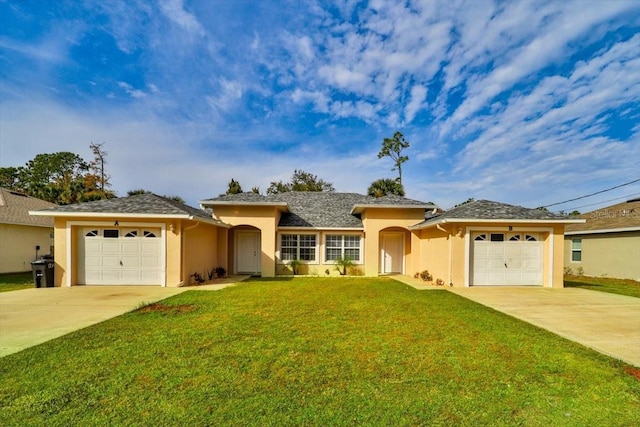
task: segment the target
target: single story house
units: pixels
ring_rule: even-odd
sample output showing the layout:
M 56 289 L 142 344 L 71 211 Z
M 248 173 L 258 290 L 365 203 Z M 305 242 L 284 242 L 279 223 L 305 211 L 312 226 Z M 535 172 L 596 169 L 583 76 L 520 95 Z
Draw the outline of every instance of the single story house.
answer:
M 31 213 L 55 217 L 56 238 L 56 285 L 97 284 L 152 284 L 166 286 L 178 286 L 188 283 L 191 275 L 220 265 L 233 274 L 248 274 L 269 277 L 291 273 L 291 260 L 299 261 L 301 274 L 337 275 L 335 260 L 347 257 L 354 262 L 353 273 L 374 276 L 385 274 L 413 274 L 427 270 L 450 286 L 523 285 L 563 287 L 563 236 L 565 224 L 582 221 L 547 212 L 482 200 L 463 205 L 442 213 L 432 204 L 392 195 L 377 198 L 353 193 L 323 192 L 289 192 L 271 195 L 243 193 L 202 200 L 200 210 L 151 194 L 54 208 Z M 154 236 L 155 245 L 147 244 L 150 235 Z
M 565 248 L 564 263 L 574 275 L 580 272 L 588 276 L 603 276 L 640 281 L 640 198 L 595 210 L 578 216 L 587 222 L 567 225 L 565 232 Z
M 52 203 L 31 197 L 19 192 L 0 187 L 0 273 L 26 272 L 31 270 L 31 262 L 41 255 L 53 254 L 53 218 L 30 216 L 28 211 L 56 206 Z

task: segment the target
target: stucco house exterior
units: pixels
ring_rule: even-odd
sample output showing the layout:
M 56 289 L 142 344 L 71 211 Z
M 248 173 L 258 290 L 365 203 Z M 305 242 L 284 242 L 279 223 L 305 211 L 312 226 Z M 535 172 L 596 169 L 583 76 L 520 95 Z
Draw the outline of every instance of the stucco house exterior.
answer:
M 144 285 L 179 286 L 187 284 L 191 281 L 190 275 L 196 272 L 204 273 L 218 266 L 226 265 L 226 251 L 218 249 L 226 247 L 226 226 L 203 211 L 154 194 L 142 194 L 133 196 L 62 206 L 30 212 L 37 217 L 54 217 L 55 237 L 55 286 L 91 285 Z
M 420 268 L 427 268 L 435 276 L 454 286 L 530 286 L 563 287 L 563 237 L 565 225 L 582 221 L 546 211 L 484 200 L 479 200 L 456 207 L 410 227 L 415 239 Z
M 0 273 L 26 272 L 31 270 L 31 262 L 38 256 L 53 253 L 53 218 L 29 216 L 29 211 L 55 206 L 51 203 L 0 187 Z
M 201 200 L 199 210 L 152 194 L 54 208 L 31 213 L 55 217 L 56 259 L 56 285 L 99 284 L 149 284 L 165 286 L 179 286 L 189 283 L 189 277 L 196 272 L 202 274 L 215 266 L 223 266 L 230 274 L 248 274 L 269 277 L 292 274 L 290 262 L 295 259 L 301 263 L 299 274 L 337 275 L 335 260 L 348 256 L 354 263 L 352 273 L 373 276 L 388 274 L 412 275 L 426 269 L 450 286 L 516 285 L 563 287 L 563 233 L 566 224 L 583 221 L 556 214 L 483 200 L 467 204 L 442 213 L 435 205 L 397 196 L 372 197 L 353 193 L 323 192 L 289 192 L 271 195 L 243 193 Z
M 580 270 L 586 276 L 602 276 L 640 281 L 640 199 L 634 199 L 626 202 L 620 203 L 583 214 L 577 217 L 584 219 L 585 223 L 567 225 L 565 232 L 564 264 L 575 274 Z
M 302 260 L 301 274 L 335 274 L 335 260 L 339 257 L 349 257 L 363 274 L 369 276 L 384 274 L 410 272 L 417 261 L 413 259 L 411 248 L 411 238 L 408 227 L 425 219 L 425 211 L 436 209 L 434 205 L 396 196 L 387 196 L 379 198 L 352 193 L 320 192 L 288 192 L 266 196 L 250 193 L 234 194 L 201 201 L 201 206 L 212 209 L 214 218 L 232 226 L 229 249 L 230 266 L 235 273 L 261 274 L 268 277 L 288 272 L 287 262 L 293 259 Z

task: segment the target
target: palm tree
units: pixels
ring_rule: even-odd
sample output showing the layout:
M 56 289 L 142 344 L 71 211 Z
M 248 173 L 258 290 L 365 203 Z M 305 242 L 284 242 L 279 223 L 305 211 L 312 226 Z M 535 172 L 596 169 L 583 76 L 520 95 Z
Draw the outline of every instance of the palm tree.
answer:
M 368 195 L 378 198 L 387 195 L 392 194 L 400 196 L 404 196 L 405 192 L 402 184 L 398 180 L 392 179 L 379 179 L 373 182 L 369 187 L 367 191 Z

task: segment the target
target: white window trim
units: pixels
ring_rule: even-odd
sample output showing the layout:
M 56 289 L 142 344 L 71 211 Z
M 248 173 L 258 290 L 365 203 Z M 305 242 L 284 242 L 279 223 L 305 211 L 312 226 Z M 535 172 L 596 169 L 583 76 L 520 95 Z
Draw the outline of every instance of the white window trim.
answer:
M 289 232 L 279 232 L 277 239 L 277 253 L 276 255 L 277 263 L 281 265 L 287 265 L 290 261 L 282 259 L 282 235 L 293 235 L 300 236 L 304 235 L 309 236 L 315 236 L 316 240 L 315 250 L 316 252 L 316 259 L 313 261 L 309 261 L 301 260 L 299 257 L 300 246 L 299 245 L 299 237 L 298 239 L 298 244 L 297 251 L 298 259 L 301 263 L 309 265 L 316 265 L 320 264 L 320 250 L 321 246 L 320 242 L 321 236 L 317 233 L 301 232 L 297 232 L 293 231 Z
M 166 223 L 157 223 L 147 222 L 143 223 L 137 222 L 119 222 L 118 226 L 114 227 L 113 221 L 103 222 L 105 221 L 67 221 L 65 226 L 66 238 L 66 287 L 72 287 L 72 246 L 74 249 L 78 242 L 72 240 L 72 227 L 78 227 L 78 229 L 85 227 L 94 227 L 121 228 L 140 228 L 145 227 L 161 229 L 161 263 L 160 268 L 163 273 L 161 276 L 161 287 L 166 287 Z M 77 275 L 77 265 L 74 274 Z
M 574 264 L 581 264 L 582 262 L 582 244 L 583 240 L 582 237 L 578 237 L 580 238 L 571 238 L 570 258 L 570 262 Z M 573 258 L 573 253 L 575 252 L 580 252 L 581 256 L 581 257 L 580 261 L 574 261 Z M 580 249 L 576 250 L 573 247 L 573 241 L 575 240 L 580 240 Z
M 359 249 L 360 259 L 356 261 L 357 260 L 352 260 L 353 263 L 357 265 L 364 265 L 364 237 L 363 233 L 355 233 L 327 232 L 322 234 L 322 243 L 321 247 L 323 264 L 332 264 L 336 263 L 332 260 L 326 260 L 326 240 L 328 236 L 359 236 Z M 344 255 L 344 238 L 343 240 L 342 252 Z
M 470 278 L 472 274 L 470 270 L 471 266 L 470 257 L 470 249 L 472 241 L 471 237 L 474 232 L 480 232 L 485 231 L 489 232 L 494 231 L 501 231 L 506 233 L 510 231 L 515 232 L 535 232 L 540 233 L 540 238 L 538 241 L 544 245 L 548 245 L 548 263 L 549 267 L 548 276 L 548 287 L 553 287 L 554 255 L 554 236 L 552 227 L 511 227 L 511 231 L 508 227 L 490 227 L 474 226 L 465 228 L 465 252 L 464 269 L 465 273 L 464 284 L 465 287 L 470 287 Z M 549 237 L 548 242 L 542 238 L 542 233 L 547 232 Z M 543 266 L 545 260 L 543 258 Z

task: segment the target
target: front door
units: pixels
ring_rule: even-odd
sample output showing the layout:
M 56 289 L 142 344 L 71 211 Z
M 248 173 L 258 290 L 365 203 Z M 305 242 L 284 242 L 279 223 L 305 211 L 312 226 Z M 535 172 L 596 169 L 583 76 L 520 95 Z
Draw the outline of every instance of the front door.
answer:
M 236 235 L 236 273 L 253 274 L 257 274 L 261 272 L 260 263 L 260 255 L 261 251 L 260 244 L 260 231 L 238 231 Z
M 382 273 L 386 274 L 393 273 L 403 273 L 403 245 L 404 239 L 402 233 L 386 233 L 382 235 L 382 249 L 381 253 L 383 270 Z

